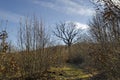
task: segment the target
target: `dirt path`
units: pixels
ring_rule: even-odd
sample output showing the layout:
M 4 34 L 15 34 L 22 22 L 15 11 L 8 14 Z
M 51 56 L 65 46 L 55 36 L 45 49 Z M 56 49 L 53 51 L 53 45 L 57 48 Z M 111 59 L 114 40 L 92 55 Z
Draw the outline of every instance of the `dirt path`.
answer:
M 85 73 L 82 69 L 81 69 L 71 65 L 68 65 L 60 68 L 51 67 L 53 68 L 50 69 L 51 75 L 51 76 L 55 77 L 55 80 L 86 80 L 91 76 L 93 75 Z

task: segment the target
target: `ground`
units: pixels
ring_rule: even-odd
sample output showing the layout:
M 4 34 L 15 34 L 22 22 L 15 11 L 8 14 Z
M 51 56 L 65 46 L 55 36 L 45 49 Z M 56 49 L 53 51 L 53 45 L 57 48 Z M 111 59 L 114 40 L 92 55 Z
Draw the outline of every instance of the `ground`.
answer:
M 92 76 L 93 75 L 85 72 L 81 69 L 74 65 L 65 65 L 67 66 L 59 67 L 51 67 L 49 71 L 50 71 L 52 77 L 55 77 L 55 80 L 86 80 Z

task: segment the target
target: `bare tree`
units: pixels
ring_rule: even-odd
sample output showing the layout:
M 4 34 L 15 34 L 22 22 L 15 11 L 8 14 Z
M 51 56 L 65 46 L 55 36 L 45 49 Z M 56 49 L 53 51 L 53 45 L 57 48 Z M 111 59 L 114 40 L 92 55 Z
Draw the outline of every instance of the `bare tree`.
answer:
M 45 27 L 42 21 L 43 20 L 39 21 L 34 15 L 34 18 L 30 19 L 31 18 L 25 18 L 27 19 L 23 22 L 20 22 L 20 27 L 18 33 L 18 43 L 22 51 L 23 50 L 27 50 L 27 51 L 40 49 L 41 48 L 47 47 L 47 46 L 49 43 L 49 38 L 47 33 L 46 35 L 45 28 Z
M 92 20 L 89 25 L 91 29 L 90 31 L 92 36 L 96 42 L 93 43 L 97 44 L 92 46 L 90 55 L 92 56 L 93 62 L 94 64 L 95 62 L 95 67 L 100 71 L 105 71 L 105 74 L 107 74 L 108 79 L 112 79 L 112 78 L 116 80 L 120 80 L 119 79 L 120 76 L 117 74 L 120 74 L 119 69 L 120 65 L 118 64 L 120 64 L 119 59 L 120 61 L 120 19 L 118 15 L 111 10 L 113 9 L 109 9 L 109 6 L 107 6 L 106 5 L 105 10 L 102 11 L 102 14 L 101 12 L 97 12 L 97 14 Z M 109 3 L 104 2 L 107 4 Z M 107 0 L 109 1 L 111 0 Z M 110 10 L 110 14 L 109 12 Z
M 92 0 L 90 1 L 94 1 L 93 2 L 95 6 L 97 11 L 100 12 L 102 12 L 100 13 L 104 16 L 105 20 L 107 18 L 108 19 L 109 17 L 109 19 L 114 17 L 119 18 L 120 18 L 120 14 L 119 16 L 120 12 L 120 0 Z
M 20 22 L 20 26 L 18 34 L 18 43 L 20 47 L 20 52 L 24 54 L 21 54 L 21 66 L 23 70 L 22 74 L 25 73 L 27 74 L 28 72 L 30 75 L 30 76 L 35 73 L 37 72 L 41 75 L 43 75 L 43 72 L 47 70 L 49 66 L 50 58 L 49 60 L 50 56 L 51 55 L 49 55 L 47 50 L 44 48 L 48 46 L 46 45 L 49 44 L 49 38 L 45 31 L 45 27 L 42 21 L 43 20 L 39 21 L 35 16 L 32 19 L 28 18 L 24 19 L 26 20 L 22 22 Z M 29 54 L 26 54 L 27 53 Z
M 53 32 L 55 36 L 61 39 L 62 39 L 62 40 L 69 48 L 75 41 L 76 43 L 76 41 L 78 37 L 79 31 L 80 30 L 76 29 L 76 25 L 75 24 L 71 22 L 72 23 L 63 23 L 57 24 L 55 30 Z

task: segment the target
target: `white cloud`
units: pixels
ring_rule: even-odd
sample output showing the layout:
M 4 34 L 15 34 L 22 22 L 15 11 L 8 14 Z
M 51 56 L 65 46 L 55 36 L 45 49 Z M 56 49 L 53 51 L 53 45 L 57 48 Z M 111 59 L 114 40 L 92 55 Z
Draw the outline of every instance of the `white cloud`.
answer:
M 4 11 L 0 10 L 0 18 L 4 19 L 2 20 L 7 20 L 14 23 L 18 23 L 20 19 L 20 18 L 24 18 L 24 16 L 14 13 L 8 11 Z
M 76 28 L 79 29 L 80 29 L 84 30 L 89 28 L 89 26 L 88 25 L 77 22 L 73 22 L 76 24 Z
M 89 29 L 89 26 L 87 24 L 79 23 L 81 22 L 71 21 L 66 21 L 66 23 L 69 23 L 67 24 L 72 23 L 77 26 L 75 26 L 76 28 L 77 29 L 85 30 Z
M 94 9 L 91 8 L 87 6 L 85 6 L 74 1 L 70 0 L 56 0 L 53 2 L 49 2 L 38 0 L 34 0 L 33 3 L 36 4 L 41 5 L 41 6 L 50 8 L 55 10 L 60 11 L 67 14 L 75 14 L 85 16 L 90 16 L 94 14 L 95 13 Z

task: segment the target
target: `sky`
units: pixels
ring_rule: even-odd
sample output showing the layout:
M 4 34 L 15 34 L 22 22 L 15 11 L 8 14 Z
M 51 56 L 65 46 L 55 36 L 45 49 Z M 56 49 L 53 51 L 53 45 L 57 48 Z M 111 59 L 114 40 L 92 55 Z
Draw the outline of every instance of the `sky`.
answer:
M 38 19 L 42 19 L 44 23 L 48 30 L 52 31 L 53 27 L 55 24 L 61 22 L 59 21 L 70 22 L 75 22 L 78 26 L 75 28 L 87 29 L 88 27 L 88 25 L 87 25 L 89 21 L 95 13 L 93 6 L 93 4 L 89 1 L 91 0 L 0 0 L 0 24 L 1 30 L 6 29 L 9 35 L 9 40 L 13 42 L 11 43 L 16 43 L 17 41 L 17 32 L 19 27 L 19 23 L 20 19 L 24 19 L 27 16 L 31 16 L 35 14 L 38 18 Z

